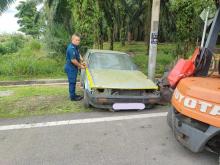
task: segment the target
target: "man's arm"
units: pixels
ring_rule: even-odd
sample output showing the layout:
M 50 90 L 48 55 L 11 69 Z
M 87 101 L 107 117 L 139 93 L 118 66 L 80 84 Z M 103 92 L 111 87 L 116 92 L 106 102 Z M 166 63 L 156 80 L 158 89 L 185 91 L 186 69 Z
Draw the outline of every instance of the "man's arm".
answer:
M 78 68 L 85 69 L 85 66 L 79 63 L 76 59 L 72 59 L 71 61 L 74 65 L 78 67 Z
M 85 66 L 81 64 L 81 63 L 77 61 L 74 49 L 69 50 L 72 52 L 70 52 L 71 56 L 70 54 L 71 62 L 72 64 L 81 69 L 85 69 Z

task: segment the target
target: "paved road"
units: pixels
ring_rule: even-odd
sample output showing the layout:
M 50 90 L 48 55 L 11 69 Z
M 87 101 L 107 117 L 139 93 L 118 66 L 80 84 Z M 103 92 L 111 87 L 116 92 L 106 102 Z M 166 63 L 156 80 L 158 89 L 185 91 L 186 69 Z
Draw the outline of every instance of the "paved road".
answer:
M 0 131 L 0 165 L 30 165 L 37 165 L 44 164 L 59 165 L 63 164 L 68 165 L 124 165 L 182 165 L 218 165 L 218 156 L 211 153 L 205 152 L 199 154 L 195 154 L 182 147 L 174 138 L 170 129 L 166 123 L 166 117 L 160 115 L 159 117 L 140 118 L 125 120 L 76 124 L 47 127 L 13 130 Z M 28 118 L 20 119 L 0 120 L 0 126 L 6 125 L 28 123 L 33 123 L 50 121 L 92 118 L 112 117 L 128 115 L 136 115 L 162 112 L 166 111 L 159 108 L 153 111 L 133 112 L 126 112 L 114 113 L 97 111 L 89 113 L 69 114 L 54 116 L 49 116 Z

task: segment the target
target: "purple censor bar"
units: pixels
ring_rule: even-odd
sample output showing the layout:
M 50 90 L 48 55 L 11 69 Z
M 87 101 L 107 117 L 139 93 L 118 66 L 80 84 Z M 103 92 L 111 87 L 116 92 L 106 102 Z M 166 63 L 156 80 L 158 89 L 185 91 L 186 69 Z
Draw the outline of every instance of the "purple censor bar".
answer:
M 145 109 L 145 104 L 141 103 L 117 103 L 113 104 L 113 109 L 116 110 L 141 110 Z

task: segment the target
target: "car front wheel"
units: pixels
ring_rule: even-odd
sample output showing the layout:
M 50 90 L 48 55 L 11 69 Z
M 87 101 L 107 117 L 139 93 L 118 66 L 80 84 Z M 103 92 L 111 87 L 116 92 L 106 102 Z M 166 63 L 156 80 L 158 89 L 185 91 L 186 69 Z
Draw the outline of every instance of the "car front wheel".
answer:
M 84 89 L 84 93 L 83 104 L 85 108 L 89 108 L 89 106 L 90 108 L 89 99 L 86 93 L 86 89 Z

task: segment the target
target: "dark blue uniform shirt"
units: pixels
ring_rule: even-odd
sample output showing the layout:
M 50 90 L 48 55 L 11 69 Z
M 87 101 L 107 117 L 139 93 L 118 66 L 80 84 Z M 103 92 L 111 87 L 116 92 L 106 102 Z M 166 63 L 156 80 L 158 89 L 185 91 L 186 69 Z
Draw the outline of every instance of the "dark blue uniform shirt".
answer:
M 68 79 L 69 83 L 69 89 L 70 99 L 74 99 L 76 97 L 75 90 L 76 83 L 77 79 L 78 67 L 74 65 L 71 61 L 74 59 L 76 59 L 79 63 L 80 61 L 80 57 L 79 52 L 77 46 L 73 45 L 75 44 L 72 44 L 72 43 L 68 45 L 66 52 L 66 58 L 65 71 L 67 74 Z
M 73 45 L 75 44 L 70 43 L 67 48 L 66 55 L 66 64 L 69 69 L 71 68 L 75 70 L 75 69 L 78 70 L 77 66 L 75 66 L 74 63 L 73 65 L 71 61 L 74 59 L 76 59 L 79 63 L 80 61 L 80 56 L 77 46 Z

